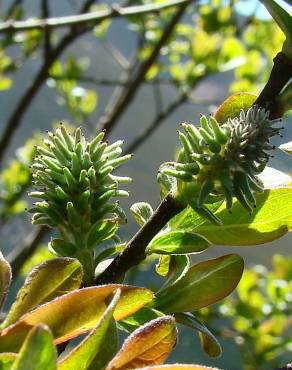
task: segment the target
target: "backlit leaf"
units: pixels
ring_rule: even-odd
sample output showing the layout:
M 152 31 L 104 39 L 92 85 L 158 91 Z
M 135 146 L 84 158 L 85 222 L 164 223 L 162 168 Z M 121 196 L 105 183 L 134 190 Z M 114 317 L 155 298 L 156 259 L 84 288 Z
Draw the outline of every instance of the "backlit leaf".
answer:
M 151 205 L 145 202 L 137 202 L 130 207 L 130 210 L 134 217 L 137 223 L 141 226 L 142 226 L 146 223 L 153 213 L 153 209 L 152 209 Z
M 192 266 L 183 277 L 174 284 L 164 289 L 157 293 L 157 298 L 153 301 L 153 306 L 164 313 L 171 313 L 193 311 L 205 307 L 222 299 L 228 295 L 234 290 L 241 278 L 243 270 L 243 261 L 241 257 L 235 254 L 230 254 L 221 257 L 201 262 Z
M 7 352 L 17 352 L 31 327 L 40 323 L 46 324 L 51 330 L 55 340 L 55 344 L 61 343 L 91 330 L 99 323 L 106 308 L 106 302 L 117 289 L 121 289 L 122 293 L 121 297 L 115 309 L 114 314 L 115 320 L 120 320 L 132 314 L 138 310 L 153 299 L 153 293 L 147 289 L 143 288 L 117 284 L 110 284 L 108 285 L 85 288 L 71 292 L 41 306 L 40 306 L 33 311 L 21 317 L 19 321 L 4 329 L 0 334 L 0 351 Z
M 170 231 L 159 234 L 155 237 L 152 240 L 146 249 L 146 253 L 149 254 L 155 253 L 160 254 L 185 254 L 196 253 L 200 252 L 211 246 L 207 239 L 197 234 L 192 233 L 182 230 L 177 231 Z
M 106 368 L 106 370 L 119 370 L 134 369 L 149 365 L 157 365 L 162 364 L 176 343 L 176 328 L 174 319 L 169 316 L 163 316 L 150 322 L 133 332 L 126 340 L 120 350 Z
M 11 368 L 11 370 L 38 370 L 42 369 L 47 370 L 55 370 L 56 366 L 57 356 L 55 347 L 53 343 L 53 338 L 51 333 L 47 327 L 43 325 L 38 325 L 31 330 L 24 342 L 16 359 Z
M 7 294 L 11 281 L 12 276 L 11 272 L 11 268 L 9 264 L 4 258 L 1 252 L 0 253 L 0 309 L 1 309 Z
M 70 291 L 80 287 L 82 280 L 82 268 L 80 263 L 77 259 L 67 258 L 56 258 L 45 262 L 33 269 L 26 279 L 24 285 L 20 290 L 14 303 L 12 306 L 2 327 L 6 327 L 17 321 L 20 317 L 38 306 Z
M 17 357 L 18 356 L 14 353 L 1 353 L 0 356 L 0 369 L 3 370 L 11 370 L 11 367 L 13 363 Z
M 111 303 L 107 308 L 100 322 L 84 340 L 60 361 L 58 365 L 58 370 L 76 370 L 74 369 L 83 370 L 98 369 L 102 370 L 114 355 L 117 350 L 117 334 L 116 325 L 113 319 L 113 313 L 121 294 L 120 290 L 117 290 Z
M 180 313 L 175 315 L 176 321 L 198 331 L 199 336 L 202 348 L 209 356 L 215 357 L 220 356 L 222 351 L 220 344 L 215 336 L 211 333 L 207 327 L 198 320 L 190 313 Z
M 171 258 L 169 265 L 169 268 L 166 281 L 165 282 L 161 288 L 161 290 L 174 284 L 182 278 L 187 272 L 191 266 L 191 260 L 189 256 L 185 255 L 172 255 Z
M 239 114 L 242 109 L 245 111 L 252 106 L 257 97 L 255 94 L 247 93 L 241 93 L 241 92 L 232 95 L 223 102 L 219 107 L 216 112 L 214 116 L 219 123 L 224 123 L 226 122 L 228 118 L 233 118 L 239 116 Z
M 208 367 L 200 365 L 176 364 L 168 364 L 166 365 L 154 366 L 146 367 L 138 369 L 139 370 L 182 370 L 219 370 L 218 368 Z

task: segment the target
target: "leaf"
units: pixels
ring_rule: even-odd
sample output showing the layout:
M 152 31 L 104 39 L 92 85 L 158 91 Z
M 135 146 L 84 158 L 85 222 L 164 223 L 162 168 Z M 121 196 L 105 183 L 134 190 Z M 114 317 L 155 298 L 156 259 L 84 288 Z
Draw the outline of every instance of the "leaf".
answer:
M 184 254 L 197 253 L 202 251 L 206 249 L 211 245 L 208 240 L 201 236 L 197 234 L 192 233 L 182 230 L 176 231 L 170 231 L 159 234 L 151 240 L 150 244 L 146 247 L 146 254 L 150 254 L 154 253 L 161 254 Z
M 132 331 L 148 322 L 162 316 L 165 316 L 160 312 L 156 310 L 152 309 L 148 307 L 143 307 L 143 308 L 136 312 L 132 315 L 119 322 L 119 324 L 122 328 L 128 332 L 132 332 Z
M 156 298 L 153 302 L 153 307 L 165 313 L 171 313 L 193 311 L 215 303 L 228 295 L 234 290 L 241 278 L 244 264 L 242 258 L 235 254 L 230 254 L 221 257 L 198 263 L 192 266 L 183 277 L 174 284 L 158 292 Z
M 172 256 L 168 255 L 160 255 L 159 260 L 155 267 L 156 269 L 156 273 L 159 275 L 163 276 L 167 276 L 169 269 L 170 259 L 171 261 Z
M 213 244 L 241 246 L 246 245 L 252 245 L 263 244 L 281 237 L 291 230 L 292 226 L 292 187 L 278 188 L 267 190 L 261 194 L 256 194 L 256 201 L 257 207 L 251 215 L 242 209 L 240 205 L 236 200 L 231 214 L 226 210 L 223 204 L 215 214 L 222 220 L 223 225 L 219 227 L 206 223 L 202 224 L 192 230 L 206 237 Z
M 152 216 L 153 212 L 151 205 L 145 202 L 136 202 L 138 203 L 134 203 L 130 208 L 130 210 L 134 217 L 137 223 L 141 226 L 143 226 L 149 219 Z
M 125 341 L 121 349 L 112 360 L 107 367 L 106 370 L 117 370 L 134 369 L 148 365 L 162 364 L 176 343 L 176 328 L 174 319 L 169 316 L 163 316 L 150 322 L 133 332 Z
M 108 219 L 107 219 L 96 222 L 91 228 L 88 237 L 87 243 L 87 247 L 89 248 L 93 248 L 95 247 L 103 241 L 108 239 L 112 237 L 115 233 L 117 229 L 117 221 Z
M 0 369 L 3 370 L 11 370 L 11 367 L 13 363 L 17 357 L 18 356 L 14 353 L 0 353 Z
M 45 262 L 33 269 L 26 279 L 23 286 L 20 290 L 2 326 L 2 327 L 6 327 L 17 321 L 20 317 L 38 306 L 68 292 L 79 288 L 82 281 L 82 268 L 80 263 L 77 259 L 67 258 L 56 258 Z
M 114 312 L 114 316 L 115 320 L 121 320 L 138 310 L 153 299 L 153 293 L 147 289 L 137 287 L 118 284 L 110 284 L 108 285 L 85 288 L 71 292 L 41 306 L 37 308 L 33 311 L 21 317 L 19 321 L 3 330 L 0 336 L 0 351 L 5 352 L 14 352 L 18 350 L 31 327 L 40 323 L 48 325 L 52 332 L 55 340 L 55 345 L 80 335 L 92 329 L 99 323 L 106 308 L 106 303 L 108 299 L 117 289 L 121 289 L 122 295 Z
M 289 142 L 284 144 L 283 144 L 279 146 L 279 149 L 289 154 L 292 154 L 292 141 Z
M 107 308 L 100 322 L 84 340 L 60 361 L 58 365 L 58 370 L 84 370 L 103 369 L 117 351 L 117 334 L 116 325 L 113 319 L 113 313 L 116 306 L 121 295 L 121 292 L 118 288 L 110 304 Z
M 189 269 L 191 265 L 191 261 L 189 256 L 183 255 L 178 255 L 176 256 L 171 256 L 171 260 L 170 260 L 168 273 L 167 275 L 167 279 L 163 285 L 160 290 L 164 290 L 163 289 L 172 285 L 180 280 L 186 274 Z
M 198 320 L 190 313 L 180 313 L 175 315 L 176 321 L 180 323 L 198 331 L 199 336 L 202 348 L 208 355 L 212 357 L 216 357 L 220 356 L 222 352 L 220 344 L 215 336 L 211 333 L 207 327 Z
M 219 123 L 224 123 L 226 122 L 228 118 L 233 118 L 239 116 L 239 114 L 242 109 L 245 111 L 250 108 L 255 101 L 257 97 L 255 94 L 247 93 L 241 93 L 241 92 L 232 95 L 223 102 L 219 107 L 214 115 L 214 116 Z
M 182 370 L 219 370 L 218 368 L 208 367 L 200 365 L 176 364 L 166 364 L 168 365 L 154 366 L 146 367 L 138 369 L 139 370 Z
M 55 370 L 56 366 L 57 356 L 55 347 L 53 343 L 53 338 L 51 333 L 48 328 L 44 325 L 38 325 L 31 330 L 24 342 L 16 359 L 11 368 L 11 370 L 37 370 L 41 369 L 50 370 Z
M 292 178 L 288 174 L 271 167 L 267 166 L 264 170 L 258 177 L 263 184 L 264 188 L 268 190 L 272 189 L 277 188 L 291 187 L 292 183 Z
M 1 252 L 0 253 L 0 311 L 2 307 L 9 289 L 12 277 L 11 269 L 10 264 L 6 261 Z

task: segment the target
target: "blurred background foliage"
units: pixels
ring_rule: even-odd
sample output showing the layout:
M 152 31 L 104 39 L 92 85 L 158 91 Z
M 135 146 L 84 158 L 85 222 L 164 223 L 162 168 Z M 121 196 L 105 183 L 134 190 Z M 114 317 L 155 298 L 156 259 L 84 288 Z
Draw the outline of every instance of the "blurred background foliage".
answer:
M 1 0 L 0 5 L 0 97 L 1 101 L 0 124 L 0 215 L 1 249 L 7 255 L 15 273 L 28 270 L 27 266 L 49 257 L 39 245 L 50 236 L 47 229 L 32 230 L 25 210 L 28 205 L 26 192 L 32 187 L 30 169 L 35 145 L 39 145 L 42 139 L 39 130 L 50 129 L 60 117 L 68 125 L 82 124 L 88 136 L 98 130 L 107 129 L 108 137 L 125 137 L 127 152 L 140 152 L 128 171 L 134 179 L 139 178 L 133 188 L 133 202 L 137 200 L 157 201 L 159 195 L 155 183 L 155 170 L 168 154 L 175 152 L 174 137 L 170 122 L 193 121 L 198 111 L 211 112 L 231 92 L 248 91 L 257 94 L 267 80 L 272 66 L 272 59 L 281 48 L 285 36 L 268 15 L 258 1 L 217 0 L 172 2 L 173 6 L 168 6 L 169 0 L 126 0 L 113 7 L 113 1 L 71 0 L 58 3 L 48 0 L 33 1 Z M 288 361 L 286 356 L 292 349 L 288 333 L 291 328 L 291 282 L 292 260 L 278 255 L 273 258 L 273 271 L 258 265 L 246 271 L 236 294 L 221 304 L 202 311 L 201 316 L 215 331 L 218 335 L 233 341 L 239 348 L 230 351 L 219 360 L 209 360 L 211 365 L 235 368 L 230 353 L 240 352 L 244 369 L 265 369 L 265 362 L 275 367 Z M 73 14 L 77 22 L 59 27 L 29 27 L 17 30 L 17 22 L 24 20 L 45 19 Z M 95 20 L 88 22 L 78 22 L 81 13 L 97 15 Z M 121 238 L 125 240 L 135 227 L 130 220 L 128 228 L 121 232 Z M 193 351 L 194 344 L 188 351 L 189 361 L 197 361 L 199 354 Z M 253 254 L 249 262 L 262 263 L 261 251 Z M 119 7 L 134 10 L 131 15 L 115 12 Z M 113 15 L 99 19 L 98 15 L 106 11 Z M 279 157 L 275 159 L 276 167 L 283 159 Z M 132 275 L 134 282 L 142 283 L 142 278 L 137 279 Z M 153 153 L 148 152 L 153 146 L 158 149 Z M 153 167 L 146 164 L 146 159 L 153 162 Z M 149 11 L 139 12 L 145 5 Z M 225 319 L 217 320 L 219 315 Z

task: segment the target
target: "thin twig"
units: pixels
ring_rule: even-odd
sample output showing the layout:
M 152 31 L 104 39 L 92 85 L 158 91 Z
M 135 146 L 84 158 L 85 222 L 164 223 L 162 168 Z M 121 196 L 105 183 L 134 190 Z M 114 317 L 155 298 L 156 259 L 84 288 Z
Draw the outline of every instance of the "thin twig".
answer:
M 51 30 L 47 28 L 45 28 L 44 31 L 44 57 L 45 59 L 48 58 L 51 50 Z M 50 13 L 49 11 L 49 7 L 48 0 L 42 0 L 41 5 L 41 9 L 42 17 L 44 18 L 48 18 Z
M 153 64 L 159 56 L 161 48 L 163 47 L 171 35 L 176 25 L 180 19 L 183 15 L 187 7 L 192 1 L 188 1 L 182 3 L 174 14 L 162 33 L 161 37 L 155 45 L 149 57 L 142 63 L 132 79 L 129 87 L 121 92 L 119 97 L 114 99 L 117 101 L 113 105 L 112 98 L 107 106 L 104 114 L 99 121 L 97 126 L 98 130 L 106 130 L 108 135 L 113 128 L 118 120 L 132 101 L 137 91 L 141 85 L 144 81 L 147 73 Z
M 165 226 L 170 219 L 182 211 L 186 207 L 173 198 L 171 194 L 168 194 L 164 199 L 148 221 L 135 235 L 127 244 L 123 250 L 112 262 L 103 273 L 101 273 L 96 279 L 94 283 L 98 285 L 116 281 L 126 273 L 130 268 L 136 266 L 146 258 L 145 251 L 146 247 L 154 236 Z
M 127 70 L 129 67 L 129 62 L 126 58 L 120 51 L 120 50 L 115 47 L 112 43 L 105 39 L 102 42 L 102 44 L 105 49 L 111 56 L 122 69 Z
M 188 0 L 169 0 L 169 2 L 163 3 L 157 3 L 125 7 L 113 6 L 108 9 L 71 16 L 57 17 L 45 19 L 37 19 L 20 21 L 8 20 L 0 24 L 0 33 L 12 33 L 36 29 L 40 30 L 72 26 L 90 25 L 94 25 L 108 19 L 140 15 L 144 15 L 150 13 L 155 13 L 171 7 L 175 7 L 189 2 Z
M 47 234 L 49 230 L 46 226 L 41 226 L 36 231 L 32 232 L 20 247 L 20 248 L 15 249 L 8 255 L 7 259 L 11 266 L 12 270 L 13 276 L 16 276 L 23 265 L 28 258 L 32 256 L 43 239 L 46 234 Z

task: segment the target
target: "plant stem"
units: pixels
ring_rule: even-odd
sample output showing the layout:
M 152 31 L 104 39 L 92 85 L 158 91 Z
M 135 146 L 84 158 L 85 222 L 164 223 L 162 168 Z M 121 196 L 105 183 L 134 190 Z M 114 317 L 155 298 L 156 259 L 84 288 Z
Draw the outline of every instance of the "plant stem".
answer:
M 103 273 L 100 274 L 95 280 L 95 284 L 99 285 L 114 282 L 122 276 L 132 267 L 137 265 L 146 258 L 145 249 L 154 236 L 166 225 L 168 221 L 183 210 L 184 210 L 186 206 L 180 203 L 169 193 L 162 201 L 151 217 L 127 244 L 123 250 L 112 262 Z
M 270 111 L 270 119 L 274 119 L 278 118 L 282 116 L 284 112 L 282 112 L 281 107 L 277 99 L 279 94 L 284 87 L 292 77 L 292 61 L 286 56 L 281 52 L 276 55 L 277 56 L 273 59 L 274 63 L 269 79 L 261 93 L 255 102 L 258 105 L 263 108 Z

